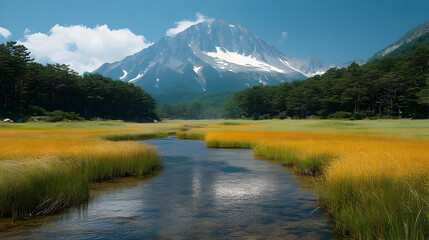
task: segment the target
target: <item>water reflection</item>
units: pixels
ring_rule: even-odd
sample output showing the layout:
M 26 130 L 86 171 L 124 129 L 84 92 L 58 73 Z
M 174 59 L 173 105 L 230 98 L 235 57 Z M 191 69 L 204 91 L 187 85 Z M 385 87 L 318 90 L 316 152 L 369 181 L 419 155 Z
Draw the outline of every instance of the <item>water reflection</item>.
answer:
M 0 230 L 0 238 L 33 239 L 56 238 L 68 238 L 89 239 L 98 238 L 117 239 L 229 239 L 233 238 L 254 239 L 327 239 L 332 238 L 331 228 L 322 214 L 318 211 L 312 212 L 317 207 L 314 193 L 301 190 L 294 176 L 277 164 L 254 160 L 250 150 L 229 150 L 207 149 L 202 141 L 180 140 L 173 137 L 144 141 L 158 147 L 159 151 L 163 152 L 164 170 L 149 180 L 137 180 L 131 184 L 119 183 L 104 183 L 91 192 L 91 199 L 87 205 L 72 209 L 60 215 L 39 219 L 42 224 L 11 229 L 7 227 Z

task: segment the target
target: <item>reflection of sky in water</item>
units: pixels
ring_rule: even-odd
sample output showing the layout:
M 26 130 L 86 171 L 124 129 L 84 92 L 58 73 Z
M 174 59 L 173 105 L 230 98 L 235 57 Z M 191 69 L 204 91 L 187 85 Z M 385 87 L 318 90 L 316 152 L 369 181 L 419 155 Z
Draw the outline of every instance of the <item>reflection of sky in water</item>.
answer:
M 214 183 L 214 188 L 215 196 L 217 200 L 227 204 L 232 203 L 227 201 L 241 200 L 244 198 L 252 198 L 254 199 L 262 195 L 266 192 L 270 190 L 270 184 L 273 184 L 264 179 L 259 179 L 256 177 L 239 178 L 235 178 L 230 176 L 220 176 Z
M 91 199 L 89 203 L 78 208 L 73 208 L 55 217 L 49 217 L 24 222 L 21 227 L 7 229 L 0 233 L 0 238 L 6 236 L 21 239 L 68 238 L 91 239 L 96 238 L 149 239 L 226 239 L 230 238 L 275 239 L 321 239 L 332 238 L 331 229 L 322 214 L 312 211 L 317 207 L 314 193 L 302 191 L 291 173 L 278 165 L 258 160 L 254 160 L 250 150 L 235 150 L 207 149 L 201 141 L 188 140 L 184 141 L 171 137 L 164 139 L 149 140 L 148 143 L 158 146 L 159 151 L 163 152 L 164 170 L 150 180 L 121 179 L 112 184 L 106 183 L 97 184 L 98 190 L 91 192 Z
M 200 194 L 201 190 L 201 183 L 200 179 L 201 177 L 200 173 L 201 169 L 197 166 L 193 172 L 192 175 L 192 182 L 193 194 L 193 198 L 198 198 Z

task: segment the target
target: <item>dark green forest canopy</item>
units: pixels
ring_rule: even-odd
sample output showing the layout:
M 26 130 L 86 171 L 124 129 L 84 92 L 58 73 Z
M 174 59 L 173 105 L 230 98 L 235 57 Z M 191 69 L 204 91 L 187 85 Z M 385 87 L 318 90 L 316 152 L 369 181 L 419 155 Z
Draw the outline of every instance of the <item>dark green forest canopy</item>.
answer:
M 91 74 L 80 76 L 65 65 L 51 64 L 44 65 L 33 62 L 28 51 L 25 47 L 14 42 L 9 42 L 0 45 L 0 118 L 10 117 L 24 118 L 30 115 L 40 115 L 47 111 L 61 110 L 67 112 L 75 112 L 88 119 L 93 118 L 117 119 L 139 121 L 158 119 L 155 110 L 156 103 L 153 98 L 139 87 L 132 84 L 120 81 L 116 81 L 98 74 Z
M 293 117 L 298 118 L 314 117 L 319 118 L 350 118 L 358 119 L 368 117 L 387 117 L 429 118 L 429 47 L 421 46 L 404 56 L 394 57 L 387 56 L 363 66 L 354 63 L 346 68 L 338 69 L 334 67 L 321 76 L 317 75 L 302 81 L 296 81 L 278 86 L 259 86 L 243 90 L 235 94 L 225 102 L 222 108 L 222 116 L 228 118 L 247 118 L 260 119 Z

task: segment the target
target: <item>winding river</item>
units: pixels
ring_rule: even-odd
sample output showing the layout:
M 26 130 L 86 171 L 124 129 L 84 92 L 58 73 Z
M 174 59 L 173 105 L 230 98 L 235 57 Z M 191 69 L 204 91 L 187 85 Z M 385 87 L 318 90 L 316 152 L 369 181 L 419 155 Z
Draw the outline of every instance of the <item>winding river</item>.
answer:
M 330 239 L 335 238 L 325 216 L 317 209 L 316 195 L 290 172 L 280 165 L 254 159 L 251 150 L 207 149 L 203 141 L 191 140 L 180 140 L 171 135 L 170 137 L 144 141 L 141 142 L 156 146 L 163 155 L 164 170 L 154 176 L 147 178 L 123 178 L 94 185 L 89 202 L 78 207 L 74 207 L 56 215 L 15 222 L 11 224 L 9 219 L 0 220 L 0 238 L 23 239 L 187 239 Z

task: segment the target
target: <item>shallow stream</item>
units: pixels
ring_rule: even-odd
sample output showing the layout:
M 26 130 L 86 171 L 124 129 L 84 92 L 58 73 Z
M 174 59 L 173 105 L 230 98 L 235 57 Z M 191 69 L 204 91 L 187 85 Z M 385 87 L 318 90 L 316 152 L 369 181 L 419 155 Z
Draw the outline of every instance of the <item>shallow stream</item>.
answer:
M 25 239 L 201 239 L 333 239 L 332 229 L 324 215 L 317 209 L 316 196 L 311 187 L 307 187 L 282 165 L 254 159 L 251 150 L 207 149 L 204 141 L 190 140 L 180 140 L 171 135 L 170 137 L 144 141 L 141 142 L 157 146 L 163 157 L 164 170 L 149 178 L 123 178 L 94 185 L 89 202 L 78 207 L 74 207 L 53 216 L 39 217 L 10 224 L 10 219 L 0 219 L 0 238 Z

